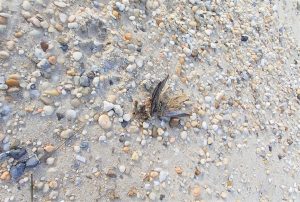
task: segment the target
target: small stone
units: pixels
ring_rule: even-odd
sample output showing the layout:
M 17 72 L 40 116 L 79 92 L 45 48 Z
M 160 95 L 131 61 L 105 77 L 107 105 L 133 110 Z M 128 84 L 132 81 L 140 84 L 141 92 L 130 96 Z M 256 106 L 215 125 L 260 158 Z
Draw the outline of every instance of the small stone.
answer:
M 185 140 L 187 137 L 187 132 L 186 131 L 182 131 L 180 134 L 181 139 Z
M 131 115 L 129 114 L 124 114 L 123 116 L 123 120 L 127 122 L 131 120 Z
M 61 1 L 54 1 L 54 5 L 60 8 L 64 8 L 67 7 L 67 4 Z
M 153 201 L 157 200 L 156 199 L 156 194 L 153 192 L 152 191 L 149 195 L 149 199 Z
M 6 181 L 10 180 L 11 177 L 9 172 L 7 171 L 5 171 L 1 174 L 0 179 Z
M 119 2 L 116 2 L 116 7 L 117 7 L 119 11 L 124 11 L 125 9 L 125 5 Z
M 60 92 L 56 89 L 52 89 L 44 91 L 44 94 L 52 96 L 56 96 L 60 95 Z
M 0 25 L 6 25 L 7 23 L 7 17 L 4 16 L 0 16 Z
M 165 181 L 169 174 L 167 171 L 161 171 L 159 175 L 159 181 L 161 182 Z
M 15 42 L 11 40 L 7 42 L 6 45 L 7 49 L 11 51 L 15 48 Z
M 114 109 L 115 113 L 119 116 L 122 116 L 123 115 L 123 111 L 120 105 L 114 105 Z
M 106 113 L 107 112 L 113 109 L 114 108 L 114 104 L 110 103 L 111 102 L 104 101 L 103 104 L 103 109 Z
M 60 137 L 64 139 L 68 139 L 72 134 L 73 130 L 72 132 L 72 129 L 67 129 L 65 130 L 60 133 Z
M 119 171 L 122 173 L 124 173 L 126 169 L 127 168 L 123 165 L 120 165 L 119 167 Z
M 76 155 L 76 160 L 77 160 L 83 163 L 86 163 L 86 158 L 82 156 L 78 155 Z
M 66 111 L 66 116 L 67 120 L 71 121 L 75 120 L 77 116 L 77 112 L 74 110 L 70 110 L 72 109 Z
M 213 144 L 214 141 L 212 137 L 208 137 L 207 142 L 208 146 L 209 145 Z
M 28 11 L 29 10 L 31 9 L 31 5 L 29 1 L 23 1 L 22 6 L 23 9 Z
M 49 187 L 52 189 L 56 189 L 58 186 L 58 185 L 57 181 L 53 180 L 52 179 L 49 183 Z
M 108 170 L 106 174 L 108 177 L 112 178 L 116 178 L 117 176 L 114 169 L 112 168 L 108 169 Z
M 48 59 L 49 63 L 53 65 L 55 65 L 57 61 L 55 56 L 50 56 Z
M 78 61 L 82 58 L 83 54 L 80 52 L 74 52 L 73 55 L 72 55 L 74 60 L 77 61 Z
M 180 122 L 180 119 L 178 118 L 171 118 L 169 122 L 170 127 L 175 128 L 173 127 L 178 127 Z
M 52 115 L 54 111 L 54 107 L 50 106 L 46 105 L 48 106 L 44 106 L 43 109 L 45 115 L 48 116 Z
M 137 161 L 139 158 L 139 156 L 137 152 L 135 150 L 132 154 L 131 159 L 135 161 Z
M 110 117 L 104 114 L 100 116 L 98 120 L 98 122 L 102 128 L 106 130 L 110 128 L 111 128 L 112 124 L 109 118 Z
M 201 189 L 199 185 L 197 185 L 192 188 L 192 193 L 194 197 L 199 197 L 201 193 Z
M 132 34 L 131 33 L 127 33 L 124 35 L 124 39 L 128 41 L 130 41 L 132 38 Z
M 55 158 L 51 157 L 49 157 L 49 159 L 48 157 L 46 161 L 47 165 L 53 165 L 55 160 Z
M 3 60 L 7 59 L 9 57 L 9 53 L 6 51 L 0 51 L 0 59 Z
M 227 197 L 227 193 L 223 191 L 222 193 L 221 191 L 221 198 L 226 199 Z
M 40 45 L 42 50 L 45 52 L 48 50 L 49 46 L 47 42 L 43 41 L 40 43 Z
M 48 153 L 50 153 L 54 151 L 55 149 L 56 148 L 52 145 L 46 145 L 44 148 L 44 150 Z
M 178 175 L 181 175 L 183 172 L 182 168 L 177 166 L 176 165 L 175 170 Z
M 5 82 L 5 84 L 9 87 L 19 87 L 20 84 L 18 80 L 14 79 L 7 79 Z
M 80 146 L 77 145 L 73 147 L 74 151 L 77 153 L 81 152 L 80 151 Z
M 89 87 L 90 85 L 90 81 L 88 77 L 84 75 L 82 76 L 81 76 L 79 81 L 80 85 L 80 86 L 85 87 Z
M 248 41 L 249 37 L 245 35 L 242 35 L 241 37 L 241 41 L 244 42 Z
M 36 155 L 31 156 L 29 159 L 26 160 L 26 168 L 33 168 L 37 166 L 40 162 Z

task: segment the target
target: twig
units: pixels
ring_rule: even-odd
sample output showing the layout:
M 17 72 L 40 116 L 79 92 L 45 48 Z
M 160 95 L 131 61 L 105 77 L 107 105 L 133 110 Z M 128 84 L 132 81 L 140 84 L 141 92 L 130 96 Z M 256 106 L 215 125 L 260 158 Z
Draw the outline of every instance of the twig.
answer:
M 31 202 L 33 202 L 33 175 L 31 172 L 31 185 L 30 189 L 31 197 Z

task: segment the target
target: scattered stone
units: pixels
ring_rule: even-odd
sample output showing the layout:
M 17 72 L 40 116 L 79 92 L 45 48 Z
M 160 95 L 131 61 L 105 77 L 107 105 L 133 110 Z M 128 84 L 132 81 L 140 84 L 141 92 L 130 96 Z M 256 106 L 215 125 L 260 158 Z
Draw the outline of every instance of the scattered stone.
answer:
M 66 111 L 66 116 L 67 120 L 72 121 L 74 121 L 75 120 L 77 116 L 77 112 L 74 110 L 70 110 L 72 109 Z
M 60 137 L 64 139 L 69 139 L 67 138 L 71 137 L 72 133 L 73 133 L 72 129 L 67 129 L 65 130 L 60 133 Z
M 47 116 L 51 116 L 54 112 L 54 107 L 50 106 L 46 105 L 48 106 L 44 106 L 43 109 L 45 115 Z
M 9 181 L 11 177 L 10 173 L 7 171 L 5 171 L 1 174 L 0 179 L 5 181 Z
M 76 61 L 82 60 L 81 59 L 83 55 L 81 52 L 74 52 L 73 55 L 73 59 Z
M 106 130 L 110 129 L 112 125 L 111 120 L 110 122 L 109 116 L 108 116 L 104 114 L 100 116 L 98 120 L 99 125 L 100 123 L 101 128 L 105 129 Z
M 199 197 L 201 193 L 201 189 L 199 185 L 195 185 L 192 189 L 192 193 L 194 197 Z
M 46 161 L 47 165 L 53 165 L 55 160 L 55 158 L 51 157 L 49 157 L 49 159 L 48 157 Z
M 0 51 L 0 60 L 4 60 L 8 58 L 10 56 L 8 52 L 4 51 Z
M 46 145 L 44 148 L 44 150 L 48 153 L 52 153 L 55 149 L 56 148 L 52 145 Z

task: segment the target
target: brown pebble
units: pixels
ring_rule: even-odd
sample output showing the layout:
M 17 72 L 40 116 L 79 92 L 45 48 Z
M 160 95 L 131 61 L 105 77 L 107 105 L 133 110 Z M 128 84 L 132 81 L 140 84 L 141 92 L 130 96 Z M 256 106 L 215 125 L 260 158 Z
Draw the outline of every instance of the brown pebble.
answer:
M 47 43 L 43 41 L 40 43 L 40 45 L 41 47 L 44 52 L 46 52 L 49 47 L 48 43 Z
M 56 23 L 55 25 L 55 29 L 58 31 L 62 32 L 63 30 L 63 26 L 60 24 Z
M 53 145 L 46 145 L 44 148 L 45 151 L 49 153 L 53 152 L 55 148 Z
M 178 127 L 180 122 L 180 119 L 178 118 L 171 118 L 169 122 L 170 127 L 174 128 L 172 127 Z
M 19 38 L 23 36 L 23 33 L 20 31 L 18 31 L 13 35 L 17 38 Z
M 132 38 L 132 34 L 131 33 L 127 33 L 124 35 L 124 39 L 130 41 Z
M 194 197 L 199 197 L 201 193 L 201 189 L 199 185 L 195 185 L 192 189 L 192 193 Z
M 6 171 L 2 173 L 0 177 L 1 180 L 5 180 L 6 181 L 10 180 L 11 177 L 9 172 L 7 171 Z
M 133 187 L 132 186 L 128 192 L 128 196 L 131 197 L 137 196 L 138 191 L 137 188 Z
M 19 87 L 19 81 L 15 79 L 7 79 L 6 82 L 5 82 L 8 87 Z
M 152 132 L 151 136 L 155 138 L 158 137 L 158 129 L 155 125 L 154 127 L 153 125 Z
M 198 176 L 202 173 L 201 172 L 196 166 L 194 173 L 197 177 Z
M 6 25 L 7 23 L 7 18 L 3 16 L 0 16 L 0 25 Z
M 175 170 L 178 175 L 181 175 L 183 172 L 182 168 L 177 166 L 176 165 Z
M 106 174 L 108 177 L 112 178 L 116 178 L 117 177 L 116 173 L 113 168 L 110 168 Z
M 119 18 L 119 12 L 115 10 L 114 11 L 113 9 L 112 14 L 115 18 Z
M 50 56 L 48 59 L 49 63 L 53 65 L 56 64 L 57 61 L 55 56 Z

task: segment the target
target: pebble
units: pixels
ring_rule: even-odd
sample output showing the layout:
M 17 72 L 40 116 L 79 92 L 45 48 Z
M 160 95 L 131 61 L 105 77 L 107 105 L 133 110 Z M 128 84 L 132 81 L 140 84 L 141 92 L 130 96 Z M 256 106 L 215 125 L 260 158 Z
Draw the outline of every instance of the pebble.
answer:
M 110 103 L 111 102 L 104 101 L 103 104 L 103 109 L 106 113 L 107 112 L 113 109 L 114 108 L 114 104 Z
M 123 116 L 123 120 L 127 122 L 129 122 L 131 119 L 131 115 L 129 114 L 124 114 Z
M 159 181 L 162 182 L 166 180 L 169 174 L 167 171 L 161 171 L 159 174 Z
M 64 139 L 68 139 L 72 134 L 73 133 L 72 129 L 67 129 L 65 130 L 60 133 L 60 137 Z
M 83 55 L 81 52 L 74 52 L 73 55 L 72 55 L 74 60 L 77 61 L 81 60 L 81 59 Z
M 149 195 L 149 199 L 153 201 L 157 200 L 156 199 L 156 194 L 153 192 L 152 191 Z
M 123 111 L 120 105 L 114 105 L 114 109 L 115 113 L 119 116 L 123 116 Z
M 0 60 L 4 60 L 8 58 L 10 56 L 8 52 L 6 51 L 0 51 Z
M 9 87 L 19 87 L 20 83 L 18 80 L 14 79 L 7 79 L 5 82 L 5 84 Z
M 77 160 L 83 163 L 86 163 L 86 158 L 82 156 L 78 155 L 76 155 L 76 160 Z
M 48 157 L 46 161 L 47 165 L 53 165 L 55 161 L 55 158 L 51 157 L 49 157 L 49 159 Z
M 46 145 L 44 148 L 44 150 L 48 153 L 50 153 L 54 151 L 55 149 L 56 148 L 52 145 Z
M 85 87 L 89 87 L 90 85 L 90 81 L 88 77 L 84 75 L 82 77 L 81 75 L 79 82 L 80 82 L 80 86 Z
M 6 181 L 10 180 L 11 177 L 9 172 L 7 171 L 5 171 L 1 174 L 0 179 Z
M 199 185 L 195 185 L 192 189 L 192 193 L 194 197 L 199 197 L 201 193 L 201 189 Z
M 126 169 L 127 168 L 123 165 L 119 165 L 119 171 L 122 173 L 124 173 Z
M 31 9 L 31 5 L 29 1 L 23 1 L 22 6 L 23 9 L 29 11 Z
M 43 109 L 45 115 L 48 116 L 52 115 L 54 112 L 54 107 L 50 106 L 44 106 Z
M 26 161 L 26 168 L 32 168 L 37 166 L 40 162 L 36 155 L 34 155 L 27 160 Z
M 8 20 L 7 21 L 7 17 L 3 16 L 0 16 L 0 25 L 6 25 Z
M 116 7 L 117 7 L 120 12 L 121 10 L 121 12 L 125 10 L 125 5 L 119 2 L 116 2 Z
M 66 120 L 73 121 L 75 120 L 77 116 L 77 112 L 74 110 L 69 109 L 69 110 L 66 111 L 66 115 L 64 116 L 68 119 Z
M 180 134 L 181 139 L 185 140 L 187 137 L 187 132 L 186 131 L 182 131 Z
M 16 180 L 16 179 L 20 178 L 23 174 L 25 170 L 26 165 L 24 164 L 26 163 L 19 163 L 16 165 L 11 167 L 10 170 L 10 174 L 12 178 Z
M 101 127 L 102 128 L 106 130 L 110 128 L 111 128 L 112 124 L 109 118 L 110 117 L 106 115 L 104 114 L 100 116 L 98 120 L 98 122 Z

